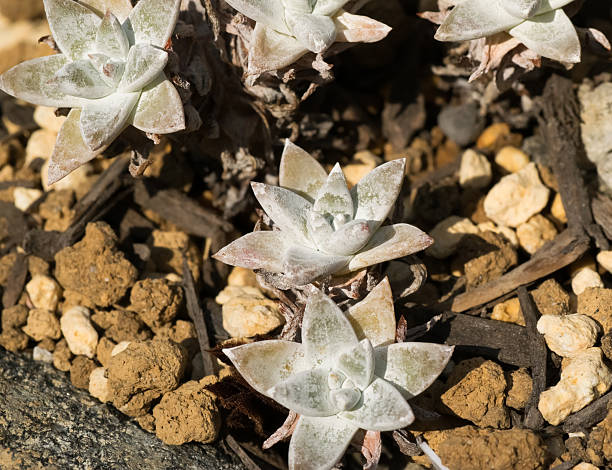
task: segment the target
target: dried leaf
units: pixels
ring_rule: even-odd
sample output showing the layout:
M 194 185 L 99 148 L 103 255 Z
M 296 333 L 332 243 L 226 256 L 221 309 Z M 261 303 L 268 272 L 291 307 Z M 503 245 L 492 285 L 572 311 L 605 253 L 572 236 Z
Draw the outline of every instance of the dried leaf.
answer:
M 355 15 L 347 12 L 343 12 L 335 18 L 336 25 L 338 32 L 336 40 L 348 42 L 359 42 L 370 43 L 379 41 L 385 38 L 390 32 L 392 28 L 383 23 L 363 15 Z

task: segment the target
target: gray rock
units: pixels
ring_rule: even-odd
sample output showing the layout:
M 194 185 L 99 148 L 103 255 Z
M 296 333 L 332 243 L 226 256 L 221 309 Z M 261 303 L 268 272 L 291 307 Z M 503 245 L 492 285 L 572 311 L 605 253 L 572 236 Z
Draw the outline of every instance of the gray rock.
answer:
M 183 469 L 188 470 L 240 470 L 244 468 L 235 456 L 218 444 L 212 445 L 188 444 L 180 446 L 165 445 L 152 434 L 148 433 L 115 409 L 101 403 L 70 384 L 65 374 L 46 364 L 34 362 L 22 355 L 15 355 L 0 348 L 0 468 L 46 468 L 52 470 L 100 470 L 104 469 L 141 470 Z
M 458 144 L 459 146 L 464 147 L 475 141 L 484 128 L 484 119 L 480 115 L 478 105 L 474 102 L 452 106 L 448 106 L 442 109 L 438 117 L 438 124 L 446 136 Z

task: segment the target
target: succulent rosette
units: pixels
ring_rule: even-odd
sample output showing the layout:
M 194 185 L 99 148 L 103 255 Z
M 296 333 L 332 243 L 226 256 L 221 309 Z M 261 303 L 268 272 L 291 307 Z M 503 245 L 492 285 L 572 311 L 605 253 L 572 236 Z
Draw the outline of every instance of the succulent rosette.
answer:
M 317 290 L 306 303 L 302 326 L 302 343 L 279 340 L 260 341 L 224 350 L 241 375 L 254 389 L 300 415 L 289 445 L 289 469 L 331 469 L 341 458 L 358 429 L 373 431 L 388 431 L 406 427 L 414 421 L 414 415 L 407 401 L 428 388 L 443 370 L 453 354 L 453 347 L 439 344 L 410 342 L 394 343 L 396 323 L 390 286 L 386 278 L 362 301 L 349 308 L 345 314 L 329 297 Z
M 321 53 L 325 51 L 335 42 L 376 42 L 387 36 L 391 28 L 384 24 L 366 16 L 351 14 L 342 9 L 350 0 L 226 0 L 229 5 L 256 22 L 253 39 L 249 52 L 249 74 L 255 74 L 287 67 L 308 52 Z
M 174 29 L 178 17 L 180 0 L 141 0 L 133 9 L 129 0 L 44 0 L 44 6 L 53 38 L 61 53 L 35 59 L 19 64 L 0 76 L 0 89 L 11 95 L 37 105 L 55 107 L 72 108 L 58 136 L 49 166 L 49 182 L 53 183 L 101 153 L 129 124 L 150 134 L 165 134 L 183 130 L 185 126 L 183 106 L 179 94 L 163 72 L 168 60 L 168 53 L 164 49 Z
M 464 0 L 456 5 L 436 32 L 435 38 L 442 41 L 461 41 L 481 38 L 504 32 L 517 39 L 527 47 L 541 56 L 567 63 L 576 63 L 580 61 L 581 51 L 579 37 L 573 24 L 562 8 L 574 0 Z
M 325 276 L 347 273 L 423 250 L 433 243 L 432 238 L 418 228 L 408 224 L 382 225 L 390 212 L 399 194 L 404 177 L 405 159 L 388 162 L 374 169 L 350 189 L 338 163 L 329 174 L 315 159 L 302 149 L 287 140 L 281 160 L 279 180 L 280 186 L 252 183 L 254 194 L 265 211 L 280 230 L 258 231 L 245 235 L 216 253 L 215 258 L 228 264 L 275 274 L 289 286 L 304 285 Z

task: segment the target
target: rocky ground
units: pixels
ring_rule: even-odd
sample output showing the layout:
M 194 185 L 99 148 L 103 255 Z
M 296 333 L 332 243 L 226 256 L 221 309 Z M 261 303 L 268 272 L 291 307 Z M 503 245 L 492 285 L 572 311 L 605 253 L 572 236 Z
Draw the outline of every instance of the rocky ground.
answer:
M 394 292 L 399 340 L 436 341 L 457 346 L 450 368 L 423 394 L 411 401 L 419 417 L 413 427 L 384 436 L 380 468 L 431 468 L 430 462 L 413 443 L 422 436 L 450 469 L 592 469 L 612 466 L 612 367 L 612 194 L 602 160 L 612 146 L 612 79 L 608 59 L 594 58 L 564 77 L 536 70 L 522 85 L 500 94 L 485 83 L 467 84 L 465 74 L 440 73 L 444 49 L 431 40 L 432 26 L 414 17 L 415 3 L 392 2 L 381 12 L 397 30 L 386 42 L 349 51 L 335 59 L 336 81 L 318 89 L 298 110 L 266 109 L 276 119 L 270 155 L 239 151 L 219 154 L 213 137 L 195 143 L 165 138 L 152 152 L 150 164 L 136 179 L 127 172 L 134 164 L 126 141 L 120 140 L 107 157 L 90 162 L 50 188 L 46 184 L 46 166 L 63 119 L 50 109 L 29 107 L 4 95 L 0 97 L 0 291 L 2 295 L 0 342 L 0 468 L 286 468 L 284 442 L 264 452 L 261 443 L 282 424 L 287 412 L 249 389 L 221 353 L 221 347 L 278 336 L 289 320 L 285 296 L 260 286 L 253 271 L 227 268 L 209 257 L 232 239 L 251 230 L 260 217 L 247 183 L 252 179 L 274 183 L 283 138 L 292 137 L 328 166 L 339 159 L 351 185 L 381 162 L 406 156 L 409 169 L 394 219 L 421 227 L 436 241 L 419 259 L 390 261 L 376 276 L 388 275 Z M 0 71 L 28 57 L 49 53 L 46 45 L 32 46 L 47 27 L 36 8 L 11 10 L 0 0 L 0 53 Z M 577 21 L 611 32 L 612 22 L 597 6 L 582 12 Z M 361 468 L 359 453 L 348 452 L 345 468 Z M 397 52 L 408 40 L 419 46 L 410 54 Z M 409 287 L 427 271 L 427 279 L 418 292 Z

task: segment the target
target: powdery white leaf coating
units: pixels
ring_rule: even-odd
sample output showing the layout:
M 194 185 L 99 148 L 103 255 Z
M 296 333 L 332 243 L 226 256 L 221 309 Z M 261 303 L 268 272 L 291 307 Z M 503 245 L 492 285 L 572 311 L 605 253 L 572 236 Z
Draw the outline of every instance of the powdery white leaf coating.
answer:
M 363 15 L 355 15 L 344 11 L 334 18 L 337 30 L 336 40 L 340 42 L 359 42 L 370 43 L 379 41 L 385 38 L 390 32 L 392 28 L 383 23 Z
M 285 22 L 284 15 L 284 5 L 282 0 L 226 0 L 228 4 L 249 18 L 263 25 L 268 26 L 281 33 L 286 34 L 290 34 Z
M 165 51 L 147 44 L 138 44 L 130 48 L 127 59 L 123 76 L 118 86 L 118 92 L 131 92 L 140 90 L 161 74 L 168 61 L 168 53 Z
M 161 48 L 165 47 L 174 29 L 178 17 L 181 0 L 141 0 L 130 13 L 127 19 L 123 25 L 125 31 L 132 45 L 141 43 L 150 44 Z
M 408 224 L 395 224 L 386 226 L 380 227 L 361 251 L 352 258 L 348 265 L 348 272 L 353 271 L 394 259 L 409 255 L 425 249 L 433 244 L 433 239 L 428 235 L 416 227 Z
M 108 146 L 122 131 L 128 124 L 129 118 L 140 96 L 140 92 L 132 93 L 115 93 L 103 99 L 98 100 L 94 100 L 83 107 L 81 112 L 80 123 L 80 127 L 83 139 L 88 148 L 95 151 Z
M 263 394 L 267 394 L 270 389 L 280 382 L 306 369 L 306 363 L 304 359 L 304 347 L 299 343 L 276 340 L 269 340 L 250 343 L 223 351 L 241 373 L 241 374 L 254 389 Z
M 288 189 L 299 194 L 313 203 L 320 189 L 325 183 L 327 179 L 327 173 L 320 163 L 307 152 L 293 143 L 288 139 L 286 139 L 279 170 L 279 185 L 284 188 Z
M 351 193 L 355 208 L 355 213 L 354 218 L 376 222 L 370 226 L 375 230 L 379 227 L 389 214 L 400 192 L 405 172 L 405 159 L 398 159 L 384 164 L 377 167 L 366 175 L 351 189 Z
M 283 0 L 283 3 L 286 9 L 290 11 L 305 13 L 312 13 L 314 7 L 318 0 Z
M 331 275 L 343 269 L 350 262 L 350 257 L 346 256 L 325 254 L 317 251 L 299 246 L 290 246 L 284 253 L 282 273 L 283 272 L 287 280 L 295 285 L 306 285 L 314 279 Z
M 339 11 L 349 0 L 317 0 L 313 12 L 314 14 L 323 15 L 330 15 L 335 13 Z
M 342 348 L 348 349 L 358 346 L 359 342 L 355 333 L 348 319 L 336 304 L 327 296 L 318 291 L 310 297 L 305 309 L 302 325 L 302 342 L 305 348 L 306 357 L 309 362 L 323 367 L 333 365 L 336 357 L 342 353 Z
M 69 59 L 61 53 L 30 60 L 17 65 L 0 75 L 0 89 L 11 95 L 40 106 L 63 107 L 78 107 L 84 102 L 81 98 L 69 96 L 61 92 L 56 82 L 51 82 L 51 78 L 63 67 L 68 63 Z
M 103 16 L 109 11 L 113 13 L 121 23 L 126 20 L 132 10 L 132 5 L 130 0 L 80 0 L 80 2 L 95 11 L 99 16 Z
M 94 100 L 107 96 L 115 91 L 103 79 L 90 60 L 76 60 L 78 61 L 69 62 L 57 71 L 52 81 L 56 83 L 59 91 L 67 95 Z
M 401 428 L 410 425 L 414 420 L 414 415 L 411 408 L 396 388 L 385 380 L 377 378 L 363 391 L 362 398 L 362 404 L 351 411 L 342 412 L 338 414 L 339 417 L 352 423 L 361 428 L 373 431 L 389 431 Z
M 445 368 L 452 355 L 455 347 L 431 343 L 406 342 L 393 344 L 375 349 L 376 363 L 375 374 L 394 384 L 405 398 L 409 399 L 419 394 L 429 387 Z
M 105 15 L 100 25 L 96 35 L 95 47 L 96 51 L 115 59 L 125 59 L 129 51 L 129 41 L 122 28 L 116 16 L 109 11 Z
M 214 255 L 214 258 L 224 263 L 249 269 L 261 269 L 272 272 L 282 272 L 284 265 L 284 259 L 283 255 L 288 247 L 287 243 L 287 237 L 279 231 L 257 231 L 246 235 L 236 240 L 222 249 Z
M 367 337 L 375 348 L 376 347 L 390 344 L 395 341 L 396 323 L 395 319 L 393 299 L 389 280 L 385 277 L 362 301 L 352 306 L 347 310 L 346 314 L 360 341 Z
M 290 65 L 309 51 L 304 47 L 293 37 L 286 34 L 280 33 L 258 21 L 253 32 L 253 37 L 249 51 L 248 74 L 253 75 L 257 75 L 267 71 L 281 69 Z
M 245 379 L 255 388 L 300 415 L 290 443 L 289 469 L 331 469 L 341 457 L 355 432 L 360 428 L 372 431 L 394 430 L 408 425 L 415 419 L 411 409 L 402 394 L 400 386 L 405 386 L 416 394 L 433 382 L 449 360 L 453 347 L 413 343 L 395 344 L 374 349 L 368 336 L 359 342 L 349 320 L 349 314 L 344 314 L 334 302 L 320 291 L 316 291 L 309 297 L 305 308 L 302 326 L 302 345 L 281 340 L 253 343 L 224 351 Z M 382 306 L 382 321 L 386 323 L 389 307 L 393 318 L 393 302 L 389 284 L 386 280 L 374 289 L 373 294 L 354 306 L 354 311 L 374 311 L 377 304 Z M 365 330 L 377 333 L 386 329 L 367 324 Z M 411 360 L 424 360 L 424 364 L 412 364 Z M 377 317 L 371 314 L 370 322 L 375 322 Z M 398 382 L 387 381 L 387 375 Z
M 185 129 L 185 120 L 184 111 L 181 99 L 174 85 L 173 85 L 162 72 L 151 84 L 144 88 L 139 101 L 131 124 L 138 129 L 148 133 L 161 134 L 177 132 Z
M 81 110 L 75 108 L 71 110 L 58 135 L 54 149 L 49 162 L 48 174 L 49 184 L 53 184 L 61 179 L 77 168 L 98 156 L 104 149 L 93 151 L 89 149 L 83 140 L 80 127 L 80 122 Z
M 72 0 L 43 0 L 46 14 L 53 37 L 55 42 L 61 51 L 72 60 L 86 59 L 87 53 L 94 50 L 97 30 L 102 20 L 99 16 L 90 9 Z
M 316 417 L 300 416 L 290 441 L 288 462 L 290 470 L 324 470 L 333 468 L 336 462 L 343 456 L 353 437 L 359 428 L 355 425 L 335 416 L 325 417 Z
M 576 63 L 580 62 L 581 54 L 581 50 L 580 43 L 577 32 L 572 23 L 563 10 L 558 9 L 530 19 L 509 30 L 508 33 L 519 40 L 530 49 L 544 57 L 563 62 Z
M 324 246 L 319 246 L 320 249 L 327 252 L 346 256 L 351 255 L 361 250 L 371 237 L 373 232 L 368 222 L 363 220 L 353 220 L 341 226 L 335 231 L 331 235 Z
M 302 13 L 286 10 L 285 15 L 286 21 L 293 35 L 303 47 L 314 53 L 319 53 L 324 51 L 332 45 L 336 37 L 336 27 L 332 18 L 322 15 L 316 15 L 308 13 Z
M 520 18 L 526 19 L 534 15 L 541 6 L 542 0 L 506 0 L 501 2 L 501 6 L 509 13 Z
M 345 215 L 349 220 L 353 218 L 353 201 L 344 175 L 339 164 L 337 162 L 327 177 L 323 186 L 318 193 L 314 203 L 313 210 L 317 212 L 330 215 L 334 217 L 338 215 Z

